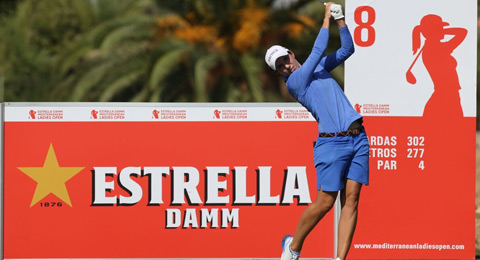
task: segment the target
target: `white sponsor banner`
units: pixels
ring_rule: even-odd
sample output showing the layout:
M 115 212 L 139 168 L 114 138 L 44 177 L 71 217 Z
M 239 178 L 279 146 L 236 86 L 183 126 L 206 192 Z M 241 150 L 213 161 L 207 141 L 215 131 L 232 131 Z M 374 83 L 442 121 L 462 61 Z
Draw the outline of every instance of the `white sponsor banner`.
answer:
M 345 85 L 346 93 L 354 107 L 365 116 L 422 116 L 428 101 L 433 103 L 432 94 L 451 91 L 443 96 L 453 97 L 460 95 L 459 101 L 450 100 L 443 105 L 430 106 L 430 110 L 443 111 L 460 102 L 464 117 L 472 117 L 476 115 L 476 75 L 477 3 L 469 0 L 448 1 L 444 0 L 427 1 L 407 0 L 399 1 L 377 0 L 346 0 L 346 21 L 354 39 L 356 51 L 346 62 Z
M 149 121 L 313 121 L 314 119 L 308 111 L 303 107 L 295 103 L 273 103 L 268 106 L 255 106 L 255 103 L 245 104 L 241 106 L 233 106 L 222 104 L 208 103 L 194 104 L 190 104 L 182 106 L 166 106 L 163 104 L 124 104 L 117 106 L 110 106 L 106 103 L 87 103 L 82 106 L 75 106 L 68 104 L 59 103 L 55 104 L 51 103 L 37 104 L 30 105 L 21 103 L 6 103 L 5 121 L 10 122 L 27 122 L 36 121 L 53 122 L 58 121 L 73 122 L 82 122 Z

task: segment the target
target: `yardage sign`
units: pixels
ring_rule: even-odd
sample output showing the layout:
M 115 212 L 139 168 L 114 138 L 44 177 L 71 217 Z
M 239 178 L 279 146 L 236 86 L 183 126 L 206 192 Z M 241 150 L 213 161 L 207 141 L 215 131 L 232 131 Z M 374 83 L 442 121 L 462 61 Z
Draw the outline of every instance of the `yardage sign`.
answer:
M 294 232 L 296 223 L 306 205 L 314 198 L 316 186 L 313 164 L 312 144 L 316 139 L 316 123 L 305 109 L 296 104 L 242 105 L 235 107 L 218 104 L 172 106 L 161 104 L 121 104 L 113 108 L 106 104 L 53 104 L 47 105 L 5 104 L 4 219 L 4 259 L 48 258 L 277 258 L 281 253 L 280 241 L 285 232 Z M 330 213 L 308 240 L 304 255 L 310 258 L 333 258 L 334 238 L 334 215 Z
M 458 115 L 469 117 L 476 117 L 476 31 L 477 7 L 475 2 L 466 0 L 455 1 L 455 7 L 461 6 L 461 14 L 453 11 L 452 1 L 417 1 L 411 0 L 399 1 L 347 0 L 347 21 L 352 33 L 356 47 L 356 53 L 347 60 L 346 85 L 349 98 L 365 116 L 418 116 L 450 113 Z
M 452 2 L 435 0 L 425 1 L 346 0 L 346 18 L 355 42 L 356 52 L 346 63 L 345 87 L 347 95 L 359 113 L 364 115 L 371 146 L 371 186 L 364 190 L 361 206 L 360 220 L 350 256 L 354 258 L 396 258 L 471 259 L 475 257 L 474 211 L 475 207 L 475 150 L 477 2 L 465 0 Z

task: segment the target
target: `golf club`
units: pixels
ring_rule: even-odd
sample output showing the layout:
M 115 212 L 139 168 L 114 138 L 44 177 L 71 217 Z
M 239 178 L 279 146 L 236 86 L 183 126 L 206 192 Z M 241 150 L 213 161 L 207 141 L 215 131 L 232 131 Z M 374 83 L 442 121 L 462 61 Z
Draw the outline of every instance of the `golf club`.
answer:
M 421 50 L 419 52 L 411 65 L 406 73 L 407 82 L 411 83 L 409 84 L 414 84 L 416 83 L 416 79 L 412 72 L 411 71 L 412 68 L 416 62 L 420 55 L 423 51 L 424 45 Z

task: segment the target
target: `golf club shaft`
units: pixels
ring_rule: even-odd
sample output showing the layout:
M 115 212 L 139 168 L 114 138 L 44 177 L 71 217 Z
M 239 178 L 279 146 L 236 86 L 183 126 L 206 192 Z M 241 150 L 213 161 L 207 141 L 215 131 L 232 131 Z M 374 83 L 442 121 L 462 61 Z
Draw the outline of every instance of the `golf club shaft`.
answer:
M 422 52 L 423 52 L 424 46 L 422 46 L 421 50 L 420 50 L 412 63 L 408 70 L 409 71 L 411 71 L 412 68 L 416 62 Z
M 323 1 L 321 0 L 317 0 L 320 2 L 324 4 L 325 5 L 327 4 Z

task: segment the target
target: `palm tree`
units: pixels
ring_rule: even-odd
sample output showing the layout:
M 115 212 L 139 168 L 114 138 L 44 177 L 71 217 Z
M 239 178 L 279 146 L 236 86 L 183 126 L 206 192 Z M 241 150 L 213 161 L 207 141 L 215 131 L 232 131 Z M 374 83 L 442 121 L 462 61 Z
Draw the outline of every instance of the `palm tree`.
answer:
M 90 19 L 94 21 L 93 25 L 87 30 L 78 35 L 74 40 L 65 45 L 64 50 L 55 57 L 54 68 L 57 73 L 51 99 L 59 98 L 63 100 L 74 101 L 110 101 L 116 99 L 119 92 L 131 97 L 139 88 L 148 76 L 150 65 L 150 57 L 152 50 L 152 35 L 151 30 L 155 22 L 153 15 L 156 9 L 154 2 L 147 0 L 140 0 L 134 1 L 130 0 L 120 1 L 115 0 L 90 1 L 85 11 L 92 15 Z
M 290 99 L 279 79 L 269 72 L 263 60 L 265 49 L 272 44 L 280 42 L 295 49 L 298 57 L 307 56 L 318 29 L 317 23 L 323 18 L 316 14 L 323 12 L 323 5 L 315 1 L 299 1 L 288 9 L 275 9 L 270 7 L 272 1 L 206 0 L 112 0 L 69 1 L 57 0 L 26 0 L 19 5 L 16 13 L 1 22 L 0 35 L 9 37 L 0 42 L 0 88 L 3 76 L 5 83 L 5 100 L 12 101 L 150 101 L 160 102 L 183 101 L 223 101 L 228 102 L 251 101 L 285 101 Z
M 289 96 L 282 88 L 278 78 L 274 77 L 268 70 L 263 59 L 266 48 L 276 40 L 281 40 L 289 39 L 292 44 L 302 36 L 312 43 L 311 38 L 316 36 L 315 31 L 315 21 L 306 14 L 313 7 L 317 10 L 323 8 L 321 4 L 314 2 L 303 3 L 297 4 L 294 8 L 298 9 L 302 8 L 306 11 L 300 13 L 289 10 L 272 10 L 270 6 L 271 1 L 252 1 L 191 0 L 183 1 L 183 5 L 175 4 L 170 1 L 162 1 L 171 11 L 164 14 L 157 19 L 156 35 L 161 45 L 167 43 L 171 45 L 177 55 L 167 52 L 158 60 L 152 72 L 151 90 L 146 92 L 152 93 L 155 88 L 162 95 L 174 95 L 184 93 L 181 100 L 190 101 L 225 101 L 229 102 L 248 101 L 282 101 L 289 100 Z M 190 93 L 187 97 L 185 93 Z
M 31 0 L 27 0 L 19 3 L 17 10 L 14 14 L 2 18 L 0 22 L 0 78 L 4 78 L 5 92 L 5 101 L 56 101 L 77 100 L 82 94 L 81 87 L 78 87 L 81 77 L 75 78 L 73 74 L 80 74 L 81 65 L 91 60 L 85 59 L 94 57 L 95 40 L 99 40 L 103 48 L 107 50 L 112 48 L 116 39 L 113 35 L 119 36 L 109 31 L 119 24 L 128 25 L 132 27 L 140 23 L 146 23 L 144 17 L 131 15 L 141 6 L 145 5 L 145 1 L 115 1 L 109 0 L 93 1 Z M 124 13 L 126 21 L 113 21 L 102 29 L 96 25 L 122 15 Z M 150 15 L 150 20 L 153 25 L 153 19 Z M 65 82 L 70 82 L 66 88 Z
M 218 1 L 183 1 L 183 5 L 173 5 L 168 1 L 160 3 L 160 7 L 164 6 L 170 10 L 161 14 L 157 19 L 157 25 L 155 32 L 158 48 L 164 50 L 156 61 L 148 84 L 144 91 L 150 93 L 149 96 L 162 100 L 203 101 L 264 101 L 260 77 L 263 65 L 252 50 L 259 45 L 262 27 L 268 16 L 268 9 L 259 6 L 262 1 Z
M 148 1 L 133 14 L 134 20 L 128 22 L 124 13 L 117 19 L 110 19 L 98 25 L 73 44 L 60 60 L 59 70 L 63 79 L 56 89 L 55 98 L 61 93 L 69 93 L 69 100 L 78 101 L 98 100 L 103 101 L 139 101 L 168 102 L 174 101 L 193 102 L 217 101 L 230 102 L 255 101 L 283 101 L 289 96 L 285 91 L 281 92 L 281 85 L 276 77 L 272 85 L 264 84 L 269 82 L 263 57 L 269 35 L 292 38 L 308 32 L 314 23 L 308 16 L 286 11 L 269 10 L 268 1 L 225 1 L 188 0 L 184 1 L 160 1 L 157 8 L 150 6 L 154 17 L 144 11 L 150 5 Z M 278 24 L 269 22 L 276 16 L 283 18 Z M 268 31 L 274 26 L 278 26 L 277 33 Z M 111 26 L 115 29 L 108 29 L 108 34 L 103 31 Z M 129 7 L 125 11 L 132 12 L 133 8 Z M 73 85 L 72 91 L 64 91 Z M 82 47 L 91 46 L 83 51 Z M 109 43 L 109 39 L 114 39 L 113 43 Z
M 0 71 L 2 94 L 1 99 L 8 101 L 39 101 L 43 99 L 43 95 L 46 91 L 50 75 L 49 65 L 51 54 L 49 45 L 53 39 L 40 35 L 40 31 L 48 29 L 37 23 L 43 18 L 30 11 L 34 8 L 29 1 L 18 5 L 17 12 L 13 15 L 8 15 L 0 19 Z M 6 88 L 3 86 L 10 86 Z

